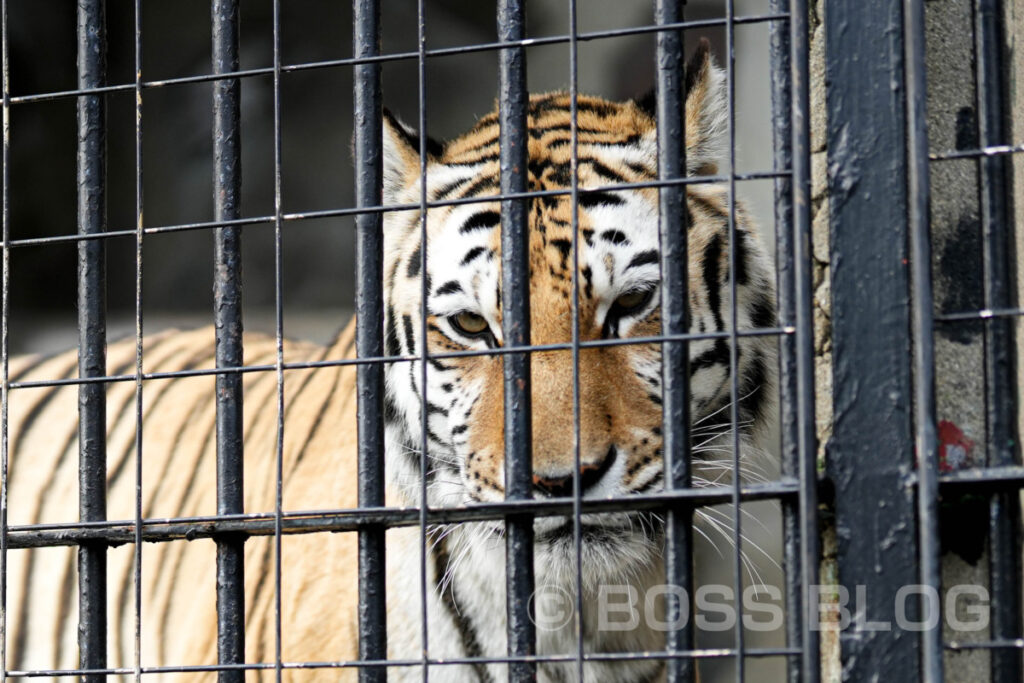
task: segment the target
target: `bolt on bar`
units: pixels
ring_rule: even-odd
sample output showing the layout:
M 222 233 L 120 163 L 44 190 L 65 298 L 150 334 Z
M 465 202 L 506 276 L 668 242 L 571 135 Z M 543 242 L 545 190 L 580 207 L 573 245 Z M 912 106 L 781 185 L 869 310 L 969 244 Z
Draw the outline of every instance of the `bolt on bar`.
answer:
M 799 578 L 793 583 L 800 595 L 799 605 L 801 661 L 800 679 L 805 683 L 816 683 L 820 680 L 819 631 L 812 626 L 818 622 L 818 607 L 810 588 L 818 584 L 820 554 L 817 507 L 817 451 L 815 413 L 815 384 L 813 310 L 813 296 L 810 152 L 809 45 L 808 0 L 789 0 L 790 23 L 789 56 L 791 99 L 792 238 L 793 293 L 796 365 L 796 447 L 795 462 L 799 488 L 797 516 L 799 547 Z
M 104 95 L 88 95 L 77 99 L 78 137 L 77 167 L 78 183 L 78 233 L 83 234 L 102 233 L 106 227 L 106 104 Z M 105 241 L 87 240 L 78 243 L 78 297 L 79 377 L 95 377 L 106 375 L 106 272 Z M 79 514 L 82 521 L 102 521 L 106 516 L 106 384 L 79 384 L 78 391 L 79 421 Z M 106 544 L 102 542 L 81 544 L 78 549 L 79 615 L 78 639 L 80 666 L 86 669 L 105 668 L 107 619 L 106 610 Z M 77 23 L 78 43 L 78 86 L 83 89 L 104 86 L 106 76 L 106 33 L 105 0 L 85 0 L 78 3 Z M 84 681 L 101 681 L 101 676 L 83 676 Z
M 504 345 L 525 346 L 530 344 L 530 280 L 528 203 L 525 199 L 502 200 L 501 209 L 502 284 L 502 334 Z M 500 190 L 503 194 L 527 192 L 528 136 L 526 66 L 525 47 L 503 49 L 499 54 L 500 64 L 499 116 L 500 120 Z M 530 355 L 525 352 L 505 355 L 503 362 L 504 384 L 504 432 L 506 500 L 530 500 L 532 484 L 532 441 Z M 510 656 L 530 656 L 536 653 L 536 636 L 530 601 L 534 588 L 533 516 L 506 517 L 506 578 L 507 651 Z M 525 38 L 525 0 L 499 0 L 497 13 L 498 41 L 519 41 Z M 536 678 L 536 664 L 531 662 L 510 663 L 509 680 L 528 681 Z
M 240 85 L 238 78 L 213 81 L 214 204 L 216 221 L 236 220 L 240 217 L 241 185 Z M 214 263 L 214 303 L 217 368 L 237 367 L 243 363 L 241 267 L 241 230 L 238 225 L 216 228 Z M 216 375 L 217 514 L 234 514 L 244 512 L 243 483 L 243 377 L 236 372 Z M 217 592 L 218 664 L 241 664 L 245 658 L 244 535 L 231 535 L 217 538 Z M 239 66 L 239 10 L 237 0 L 212 0 L 212 67 L 215 74 L 235 72 Z M 221 670 L 217 679 L 223 683 L 243 681 L 242 670 Z
M 656 45 L 656 94 L 659 180 L 686 177 L 685 124 L 685 60 L 682 30 L 658 31 Z M 689 333 L 688 252 L 689 213 L 686 206 L 686 188 L 680 185 L 670 185 L 659 189 L 659 230 L 661 246 L 661 305 L 662 335 Z M 664 479 L 666 490 L 688 489 L 691 485 L 690 448 L 689 344 L 684 340 L 662 343 L 662 390 Z M 666 511 L 665 563 L 667 583 L 678 587 L 687 595 L 693 595 L 693 507 L 684 504 L 670 506 Z M 674 595 L 672 600 L 666 596 L 666 621 L 684 624 L 666 634 L 666 650 L 670 655 L 692 651 L 695 646 L 692 618 L 682 618 L 680 600 Z M 695 660 L 688 656 L 677 656 L 667 661 L 668 681 L 695 681 Z M 682 22 L 684 4 L 678 0 L 656 0 L 655 21 L 660 26 Z
M 991 467 L 1013 466 L 1021 462 L 1015 426 L 1016 410 L 1014 359 L 1014 318 L 992 317 L 983 321 L 984 337 L 986 439 L 987 464 Z M 990 501 L 990 576 L 993 608 L 991 636 L 994 640 L 1020 638 L 1022 634 L 1021 614 L 1020 517 L 1021 512 L 1018 491 L 995 494 Z M 1013 305 L 1011 268 L 1008 259 L 1012 242 L 1012 220 L 1009 216 L 1006 155 L 989 155 L 978 158 L 980 202 L 983 244 L 984 300 L 986 309 L 1006 309 Z M 974 21 L 979 147 L 985 148 L 1007 144 L 1002 98 L 1005 91 L 1002 75 L 1001 3 L 990 0 L 979 0 L 975 3 Z M 997 682 L 1022 680 L 1021 649 L 1002 648 L 992 650 L 992 677 Z
M 908 225 L 910 240 L 912 328 L 914 372 L 914 399 L 918 487 L 917 491 L 918 565 L 920 583 L 938 592 L 941 588 L 941 552 L 939 544 L 938 494 L 938 445 L 936 424 L 933 301 L 931 272 L 932 262 L 930 224 L 930 186 L 926 103 L 925 22 L 923 0 L 903 0 L 903 38 L 906 94 Z M 941 619 L 934 626 L 921 632 L 922 678 L 925 683 L 941 683 L 944 678 Z M 921 616 L 928 620 L 928 607 L 922 595 Z
M 354 141 L 356 173 L 356 204 L 357 208 L 380 205 L 382 201 L 382 112 L 380 62 L 366 62 L 354 68 Z M 383 246 L 382 213 L 357 213 L 356 344 L 359 358 L 383 357 Z M 382 363 L 367 363 L 357 366 L 358 450 L 358 503 L 360 508 L 384 506 L 384 369 Z M 359 654 L 361 661 L 382 660 L 387 658 L 385 526 L 361 528 L 359 536 Z M 377 55 L 380 50 L 380 8 L 377 0 L 356 0 L 353 7 L 354 55 L 359 58 Z M 358 675 L 364 683 L 386 680 L 387 670 L 381 667 L 362 667 Z

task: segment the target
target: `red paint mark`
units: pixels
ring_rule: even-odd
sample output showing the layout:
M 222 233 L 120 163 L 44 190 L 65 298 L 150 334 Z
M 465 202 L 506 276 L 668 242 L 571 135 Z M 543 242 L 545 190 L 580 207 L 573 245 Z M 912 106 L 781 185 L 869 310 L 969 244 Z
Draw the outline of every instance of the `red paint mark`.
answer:
M 963 432 L 952 422 L 943 420 L 939 422 L 938 429 L 940 456 L 939 468 L 941 472 L 951 472 L 965 468 L 969 463 L 969 457 L 975 443 L 965 436 Z

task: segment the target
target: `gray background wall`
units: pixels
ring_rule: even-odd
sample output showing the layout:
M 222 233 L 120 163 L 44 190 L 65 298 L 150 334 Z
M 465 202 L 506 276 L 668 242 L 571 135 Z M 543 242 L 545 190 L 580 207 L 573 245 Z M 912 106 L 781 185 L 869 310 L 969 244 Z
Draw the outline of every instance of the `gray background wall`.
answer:
M 352 206 L 351 127 L 351 66 L 283 74 L 282 79 L 283 210 L 290 213 Z M 212 220 L 211 85 L 204 83 L 145 89 L 143 104 L 143 162 L 145 226 Z M 71 99 L 13 106 L 11 125 L 11 233 L 14 239 L 75 233 L 75 101 Z M 353 220 L 331 218 L 286 223 L 284 241 L 284 298 L 287 335 L 325 340 L 348 317 L 353 297 Z M 11 261 L 12 348 L 18 352 L 64 345 L 75 320 L 75 247 L 68 245 L 15 249 Z M 167 324 L 205 324 L 212 308 L 212 236 L 202 231 L 148 237 L 145 248 L 144 305 L 150 331 Z M 75 4 L 62 0 L 33 0 L 10 3 L 11 93 L 16 95 L 72 89 L 75 85 Z M 209 1 L 203 0 L 143 2 L 143 79 L 147 81 L 208 73 L 210 68 Z M 441 138 L 457 135 L 493 106 L 497 90 L 497 54 L 485 52 L 427 60 L 428 134 Z M 740 171 L 770 167 L 767 26 L 749 25 L 736 28 L 737 149 Z M 580 42 L 579 67 L 580 91 L 617 99 L 643 95 L 652 85 L 654 38 L 651 34 Z M 292 64 L 351 57 L 351 8 L 333 0 L 301 0 L 281 3 L 282 63 Z M 242 80 L 243 215 L 270 215 L 273 210 L 272 77 L 262 76 Z M 134 94 L 130 92 L 109 95 L 109 228 L 130 230 L 135 224 Z M 494 3 L 428 0 L 426 10 L 427 49 L 495 41 Z M 246 329 L 271 329 L 274 291 L 272 226 L 246 227 L 244 249 Z M 131 330 L 134 311 L 134 239 L 109 241 L 109 301 L 113 329 Z M 241 69 L 272 66 L 272 4 L 267 0 L 241 2 Z M 109 83 L 133 83 L 134 74 L 132 1 L 108 0 Z M 652 3 L 611 0 L 579 0 L 578 25 L 582 32 L 650 24 Z M 406 60 L 383 66 L 384 102 L 408 121 L 417 120 L 416 60 Z M 382 0 L 384 53 L 416 50 L 416 3 L 412 0 Z M 535 92 L 568 87 L 568 44 L 529 49 L 529 88 Z M 529 36 L 565 35 L 568 30 L 567 2 L 546 0 L 528 3 Z M 771 241 L 771 190 L 768 181 L 740 183 L 740 195 L 750 200 Z M 725 3 L 703 0 L 689 3 L 688 18 L 722 16 Z M 767 12 L 768 0 L 739 0 L 736 15 Z M 689 34 L 710 36 L 720 61 L 724 56 L 724 32 L 713 28 Z

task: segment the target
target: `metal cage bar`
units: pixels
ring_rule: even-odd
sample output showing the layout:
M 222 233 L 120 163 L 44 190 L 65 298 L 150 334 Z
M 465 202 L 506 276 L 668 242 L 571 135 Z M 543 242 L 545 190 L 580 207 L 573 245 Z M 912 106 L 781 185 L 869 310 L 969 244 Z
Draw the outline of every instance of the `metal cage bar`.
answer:
M 527 200 L 519 199 L 501 202 L 502 294 L 502 338 L 505 345 L 526 346 L 531 342 L 530 310 L 529 209 Z M 499 52 L 500 188 L 503 195 L 528 191 L 528 103 L 525 48 L 519 45 Z M 529 500 L 532 496 L 533 475 L 532 460 L 532 440 L 531 361 L 529 353 L 513 353 L 503 357 L 504 401 L 505 492 L 507 500 Z M 506 573 L 507 651 L 510 656 L 528 656 L 536 653 L 536 634 L 531 599 L 534 589 L 534 541 L 533 518 L 528 516 L 506 517 Z M 497 11 L 498 38 L 501 43 L 525 39 L 526 5 L 523 0 L 500 0 Z M 536 665 L 529 662 L 510 664 L 509 680 L 526 681 L 536 678 Z
M 1014 317 L 994 317 L 983 320 L 987 465 L 991 467 L 1015 466 L 1021 463 L 1016 421 L 1018 402 L 1014 353 L 1014 328 L 1018 323 Z M 991 638 L 996 641 L 1011 641 L 1022 637 L 1021 599 L 1021 509 L 1019 491 L 995 493 L 989 502 L 990 580 L 992 612 Z M 1013 242 L 1012 222 L 1008 207 L 1007 154 L 978 156 L 985 309 L 1008 309 L 1014 304 L 1012 271 L 1009 260 Z M 992 0 L 974 0 L 975 65 L 977 82 L 978 144 L 984 148 L 1007 144 L 1004 103 L 1003 46 L 1001 4 Z M 992 679 L 998 683 L 1022 680 L 1022 650 L 1018 647 L 992 649 Z
M 8 0 L 0 0 L 0 74 L 2 93 L 2 194 L 0 198 L 0 209 L 2 221 L 2 265 L 0 295 L 0 368 L 2 379 L 0 386 L 0 636 L 0 678 L 5 677 L 8 671 L 7 627 L 8 567 L 9 536 L 8 532 L 9 414 L 9 358 L 10 273 L 10 105 Z
M 78 230 L 80 234 L 100 234 L 106 229 L 106 95 L 81 96 L 77 101 L 78 134 Z M 97 377 L 106 375 L 106 244 L 102 239 L 78 242 L 78 299 L 79 377 Z M 81 521 L 97 521 L 106 519 L 106 384 L 96 383 L 78 385 L 79 427 L 79 513 Z M 106 667 L 107 594 L 106 545 L 102 542 L 81 544 L 78 549 L 79 617 L 78 643 L 81 666 L 87 670 Z M 84 90 L 104 86 L 106 78 L 106 33 L 105 0 L 88 0 L 78 4 L 78 87 Z M 86 681 L 100 681 L 99 676 L 85 676 Z
M 771 73 L 772 121 L 774 170 L 793 168 L 793 151 L 791 30 L 790 20 L 769 24 Z M 793 205 L 793 182 L 790 176 L 775 178 L 773 191 L 776 253 L 777 322 L 783 326 L 794 326 L 796 319 Z M 781 501 L 783 542 L 782 564 L 785 578 L 786 642 L 788 647 L 800 647 L 803 642 L 803 581 L 801 573 L 801 500 L 786 499 Z M 778 340 L 779 365 L 780 471 L 783 477 L 797 479 L 801 468 L 799 445 L 799 416 L 797 408 L 797 363 L 796 340 L 795 335 L 783 335 Z M 792 656 L 787 663 L 788 683 L 800 683 L 803 673 L 800 656 Z M 789 0 L 771 0 L 770 11 L 780 13 L 788 8 Z
M 790 0 L 789 66 L 791 95 L 791 156 L 792 226 L 793 310 L 795 326 L 795 350 L 796 452 L 792 455 L 798 480 L 798 517 L 799 564 L 788 570 L 799 573 L 799 578 L 789 582 L 791 588 L 799 591 L 798 609 L 795 619 L 799 621 L 801 662 L 799 679 L 806 683 L 815 683 L 821 678 L 817 603 L 811 590 L 819 581 L 820 544 L 818 518 L 817 446 L 815 416 L 815 382 L 813 298 L 810 147 L 809 56 L 808 0 Z M 788 558 L 797 553 L 787 551 Z
M 282 50 L 281 8 L 280 0 L 272 0 L 273 79 L 273 157 L 274 179 L 274 267 L 275 335 L 276 423 L 275 461 L 274 537 L 273 543 L 274 565 L 274 603 L 273 608 L 274 630 L 274 677 L 277 683 L 281 683 L 283 675 L 282 632 L 282 591 L 283 553 L 282 549 L 285 411 L 284 335 L 283 290 L 284 286 L 283 267 L 282 172 L 281 80 Z
M 909 283 L 907 269 L 907 188 L 898 179 L 906 178 L 906 136 L 902 54 L 903 20 L 900 3 L 867 0 L 857 3 L 832 3 L 825 15 L 828 154 L 831 231 L 831 262 L 834 425 L 827 467 L 835 488 L 838 579 L 854 596 L 857 586 L 871 586 L 857 606 L 868 618 L 894 622 L 896 590 L 918 580 L 914 488 L 905 485 L 905 471 L 913 467 L 913 457 Z M 844 675 L 858 681 L 883 670 L 892 680 L 917 681 L 921 675 L 920 641 L 916 634 L 898 629 L 874 633 L 868 640 L 852 625 L 839 633 Z M 875 561 L 881 538 L 887 539 L 883 561 Z M 869 60 L 849 59 L 852 54 L 873 55 Z M 797 236 L 797 248 L 806 247 L 803 235 Z M 870 527 L 874 534 L 859 533 Z
M 243 364 L 241 252 L 241 230 L 236 226 L 216 228 L 214 247 L 214 303 L 217 367 L 236 367 Z M 230 221 L 240 218 L 241 185 L 240 80 L 215 80 L 213 95 L 214 202 L 215 220 Z M 243 377 L 237 374 L 218 374 L 216 378 L 217 514 L 235 514 L 244 512 L 243 427 Z M 217 594 L 218 662 L 222 664 L 239 664 L 245 661 L 245 625 L 244 535 L 231 535 L 217 538 Z M 213 31 L 212 40 L 213 73 L 237 72 L 239 64 L 239 10 L 237 0 L 214 0 L 211 7 Z M 243 671 L 223 670 L 218 675 L 220 681 L 233 683 L 242 681 Z
M 930 186 L 926 103 L 925 20 L 923 0 L 903 0 L 903 40 L 905 67 L 907 134 L 907 198 L 910 256 L 912 336 L 913 340 L 915 445 L 916 449 L 918 556 L 920 584 L 939 594 L 941 587 L 941 562 L 939 540 L 938 481 L 939 458 L 936 419 L 935 376 L 931 235 L 930 228 Z M 944 679 L 941 619 L 921 633 L 921 676 L 924 683 L 941 683 Z M 942 614 L 939 604 L 928 604 L 923 595 L 919 609 L 922 619 L 928 619 L 930 610 Z
M 656 35 L 656 92 L 659 180 L 686 177 L 685 114 L 685 50 L 682 30 L 663 30 Z M 690 331 L 688 261 L 689 212 L 686 207 L 686 186 L 674 185 L 659 189 L 659 227 L 661 246 L 661 317 L 663 334 L 685 334 Z M 691 486 L 690 439 L 689 345 L 685 340 L 662 344 L 662 381 L 663 449 L 666 491 L 685 490 Z M 666 509 L 665 553 L 666 582 L 681 589 L 687 595 L 693 595 L 693 509 L 683 504 Z M 669 653 L 688 653 L 695 648 L 692 607 L 687 605 L 685 619 L 681 612 L 684 607 L 676 595 L 666 603 L 666 622 L 684 624 L 666 634 L 666 648 Z M 675 0 L 658 0 L 655 4 L 655 22 L 662 26 L 683 22 L 683 3 Z M 667 660 L 669 681 L 694 681 L 696 674 L 695 660 L 684 655 Z
M 142 596 L 143 454 L 143 279 L 144 211 L 143 158 L 143 96 L 142 91 L 143 57 L 142 0 L 135 0 L 133 16 L 134 22 L 135 110 L 135 277 L 135 365 L 136 371 L 134 404 L 135 418 L 135 490 L 133 530 L 134 550 L 133 582 L 134 588 L 134 627 L 132 672 L 135 683 L 141 683 L 142 671 Z
M 383 356 L 383 250 L 382 213 L 362 213 L 357 215 L 356 344 L 359 358 Z M 381 201 L 382 165 L 382 113 L 379 63 L 372 62 L 355 66 L 354 112 L 355 128 L 354 137 L 357 207 L 380 205 Z M 384 381 L 383 364 L 361 364 L 357 370 L 359 506 L 372 507 L 384 506 Z M 387 657 L 385 533 L 386 526 L 362 528 L 359 537 L 359 603 L 360 659 L 381 660 Z M 380 4 L 373 0 L 357 0 L 354 4 L 354 53 L 358 58 L 378 54 L 380 47 Z M 365 682 L 386 680 L 386 670 L 378 667 L 360 668 L 360 679 Z

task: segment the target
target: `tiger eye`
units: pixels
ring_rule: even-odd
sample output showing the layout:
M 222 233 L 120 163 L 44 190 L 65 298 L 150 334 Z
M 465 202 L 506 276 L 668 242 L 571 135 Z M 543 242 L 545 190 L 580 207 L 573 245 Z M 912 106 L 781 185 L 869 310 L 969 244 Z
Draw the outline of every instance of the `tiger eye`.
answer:
M 464 311 L 454 316 L 451 321 L 458 330 L 468 335 L 478 335 L 484 333 L 489 327 L 486 319 L 479 315 L 468 311 Z
M 628 312 L 640 307 L 644 305 L 648 300 L 651 294 L 650 290 L 636 290 L 638 291 L 629 292 L 618 297 L 615 301 L 615 307 L 621 311 Z

